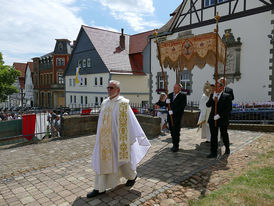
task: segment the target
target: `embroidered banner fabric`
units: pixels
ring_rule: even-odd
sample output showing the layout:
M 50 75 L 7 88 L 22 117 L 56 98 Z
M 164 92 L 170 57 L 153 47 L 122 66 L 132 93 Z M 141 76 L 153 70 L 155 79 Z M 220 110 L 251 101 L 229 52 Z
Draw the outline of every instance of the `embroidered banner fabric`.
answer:
M 181 71 L 185 68 L 192 70 L 194 66 L 198 66 L 201 70 L 206 64 L 208 64 L 213 67 L 214 67 L 216 63 L 216 33 L 208 33 L 195 36 L 189 38 L 172 40 L 161 42 L 159 44 L 161 55 L 161 60 L 160 58 L 161 63 L 165 68 L 169 67 L 169 68 L 174 70 L 179 68 L 179 71 Z M 219 62 L 224 63 L 225 59 L 225 46 L 222 41 L 218 35 L 218 58 Z

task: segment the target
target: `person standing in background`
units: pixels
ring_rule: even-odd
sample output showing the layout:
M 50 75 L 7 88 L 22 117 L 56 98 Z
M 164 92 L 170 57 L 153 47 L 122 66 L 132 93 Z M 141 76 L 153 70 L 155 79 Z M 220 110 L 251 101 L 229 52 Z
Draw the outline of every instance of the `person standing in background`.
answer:
M 182 88 L 181 84 L 176 83 L 174 86 L 173 92 L 168 95 L 168 100 L 167 98 L 165 103 L 170 104 L 170 108 L 168 118 L 169 129 L 171 133 L 173 146 L 171 149 L 172 152 L 176 152 L 179 150 L 180 132 L 181 126 L 181 122 L 185 107 L 187 103 L 187 100 L 186 95 L 181 92 Z M 173 124 L 172 126 L 172 121 L 173 119 Z M 172 120 L 171 119 L 172 116 Z

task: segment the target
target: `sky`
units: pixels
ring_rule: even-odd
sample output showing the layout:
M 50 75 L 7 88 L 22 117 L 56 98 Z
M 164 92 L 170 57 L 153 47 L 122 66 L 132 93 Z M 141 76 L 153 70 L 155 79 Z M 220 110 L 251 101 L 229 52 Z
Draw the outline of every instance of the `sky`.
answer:
M 178 7 L 182 0 L 0 0 L 0 52 L 3 54 L 4 65 L 11 65 L 15 62 L 20 62 L 25 63 L 32 60 L 32 58 L 42 56 L 54 50 L 56 39 L 68 39 L 72 41 L 76 39 L 80 29 L 81 25 L 85 25 L 98 28 L 120 32 L 123 27 L 125 33 L 130 35 L 162 27 L 170 18 L 170 14 Z

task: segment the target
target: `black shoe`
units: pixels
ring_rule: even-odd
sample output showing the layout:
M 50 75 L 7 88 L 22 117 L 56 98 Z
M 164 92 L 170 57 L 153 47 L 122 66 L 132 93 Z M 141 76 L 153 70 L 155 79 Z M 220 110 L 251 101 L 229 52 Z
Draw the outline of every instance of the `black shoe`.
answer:
M 172 152 L 176 152 L 180 149 L 177 147 L 172 147 L 171 150 Z
M 230 153 L 230 149 L 228 148 L 225 149 L 225 154 L 229 155 Z
M 98 191 L 100 190 L 96 190 L 94 189 L 93 191 L 87 194 L 87 198 L 91 198 L 104 193 L 107 191 L 101 192 Z
M 210 141 L 206 141 L 205 143 L 210 143 Z
M 217 154 L 210 153 L 207 157 L 208 158 L 216 158 L 217 156 Z
M 130 185 L 130 187 L 134 185 L 137 178 L 137 174 L 136 177 L 132 180 L 127 180 L 126 184 L 124 185 L 127 186 L 129 187 Z

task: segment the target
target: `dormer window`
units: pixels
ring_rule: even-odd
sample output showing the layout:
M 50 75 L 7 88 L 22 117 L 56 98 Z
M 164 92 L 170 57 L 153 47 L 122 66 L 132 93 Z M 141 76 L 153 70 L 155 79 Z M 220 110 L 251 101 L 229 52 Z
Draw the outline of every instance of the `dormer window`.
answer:
M 87 67 L 86 66 L 86 59 L 83 59 L 83 63 L 82 61 L 83 65 L 83 68 Z
M 58 45 L 58 51 L 63 51 L 63 44 L 60 42 Z
M 91 58 L 87 58 L 87 67 L 91 67 Z
M 81 69 L 82 65 L 82 60 L 78 60 L 78 65 Z

